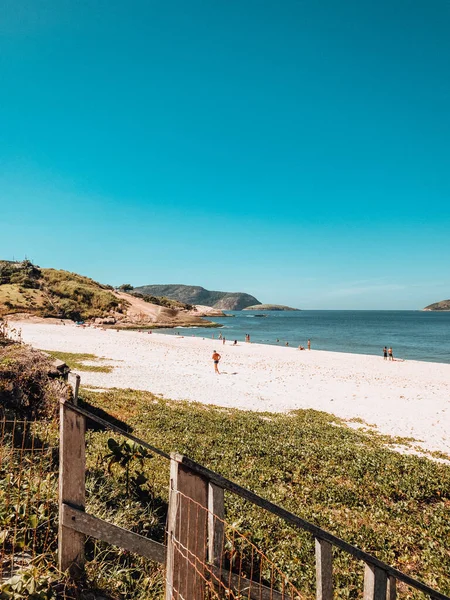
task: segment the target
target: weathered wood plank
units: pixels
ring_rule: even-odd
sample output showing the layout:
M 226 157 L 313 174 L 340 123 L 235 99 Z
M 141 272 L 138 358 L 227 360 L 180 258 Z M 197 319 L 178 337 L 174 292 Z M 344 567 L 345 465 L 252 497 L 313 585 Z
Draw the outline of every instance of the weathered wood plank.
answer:
M 333 584 L 332 561 L 332 545 L 328 542 L 317 537 L 315 540 L 316 568 L 316 600 L 333 600 Z
M 78 402 L 78 396 L 80 384 L 81 379 L 79 375 L 71 371 L 70 371 L 68 375 L 68 381 L 71 386 L 72 386 L 73 394 L 73 402 L 76 406 Z
M 386 600 L 396 600 L 397 597 L 396 580 L 393 576 L 388 576 L 387 587 L 387 591 Z
M 256 581 L 251 580 L 221 568 L 214 566 L 210 568 L 211 572 L 210 579 L 212 582 L 218 584 L 220 580 L 224 584 L 219 588 L 226 593 L 229 588 L 234 594 L 238 589 L 243 598 L 254 600 L 291 600 L 292 597 L 291 590 L 286 589 L 286 592 L 280 592 L 263 585 Z M 215 586 L 219 589 L 218 585 Z
M 59 569 L 63 572 L 69 569 L 71 576 L 75 577 L 79 575 L 84 563 L 84 552 L 85 536 L 79 532 L 75 532 L 64 525 L 62 516 L 64 503 L 69 503 L 83 511 L 85 504 L 85 417 L 69 409 L 67 405 L 70 404 L 65 398 L 60 401 L 60 454 L 59 477 L 59 522 L 58 545 L 58 557 Z
M 165 546 L 162 544 L 136 533 L 132 532 L 110 523 L 67 505 L 63 505 L 62 520 L 64 526 L 73 530 L 95 538 L 137 554 L 148 558 L 159 563 L 164 564 L 165 560 Z
M 366 563 L 364 575 L 364 600 L 386 600 L 387 596 L 387 572 L 370 564 Z
M 208 488 L 208 561 L 215 565 L 219 565 L 222 557 L 224 541 L 224 490 L 212 483 L 209 483 Z
M 172 459 L 171 464 L 171 488 L 169 502 L 168 552 L 166 598 L 172 600 L 184 599 L 195 600 L 204 600 L 205 594 L 205 578 L 204 573 L 207 556 L 207 526 L 208 484 L 207 480 L 178 462 Z M 174 505 L 176 503 L 176 517 Z
M 176 461 L 171 461 L 170 466 L 170 477 L 169 500 L 167 522 L 167 541 L 166 564 L 166 581 L 165 600 L 172 600 L 174 597 L 174 555 L 175 553 L 174 540 L 176 533 L 178 506 L 178 500 L 179 498 L 177 493 L 178 485 L 178 465 Z

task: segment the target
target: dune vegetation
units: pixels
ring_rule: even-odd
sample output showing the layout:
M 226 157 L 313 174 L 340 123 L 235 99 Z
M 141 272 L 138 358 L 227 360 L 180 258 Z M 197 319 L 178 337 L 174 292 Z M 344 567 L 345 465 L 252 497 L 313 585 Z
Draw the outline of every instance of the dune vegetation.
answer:
M 450 567 L 447 543 L 450 533 L 450 466 L 424 458 L 402 455 L 386 447 L 399 440 L 352 428 L 329 414 L 312 410 L 300 410 L 288 415 L 245 411 L 163 399 L 148 392 L 128 390 L 92 391 L 81 389 L 81 401 L 85 407 L 129 428 L 134 434 L 164 450 L 183 453 L 291 511 L 358 546 L 446 594 L 450 592 L 447 574 Z M 41 540 L 33 531 L 40 531 L 44 522 L 51 525 L 41 559 L 16 572 L 14 581 L 21 594 L 14 596 L 10 578 L 0 586 L 0 598 L 57 598 L 63 582 L 67 598 L 92 598 L 93 591 L 108 599 L 163 600 L 164 572 L 158 564 L 89 538 L 88 542 L 86 574 L 76 588 L 69 588 L 56 570 L 57 487 L 49 475 L 57 471 L 57 453 L 51 451 L 45 464 L 51 485 L 45 507 L 23 508 L 33 519 L 22 523 L 24 539 Z M 120 437 L 95 427 L 87 432 L 87 509 L 91 514 L 163 542 L 167 511 L 169 472 L 169 462 Z M 264 552 L 303 593 L 305 598 L 313 598 L 315 585 L 313 539 L 307 533 L 296 531 L 272 515 L 242 501 L 237 497 L 226 495 L 226 520 Z M 14 343 L 0 348 L 0 374 L 2 402 L 9 398 L 8 414 L 39 419 L 34 426 L 41 437 L 51 438 L 55 450 L 58 444 L 55 388 L 47 374 L 51 359 Z M 362 594 L 362 567 L 340 552 L 335 557 L 336 598 L 356 598 Z M 8 476 L 14 472 L 13 448 L 3 447 L 9 458 L 0 471 L 0 487 L 11 496 L 11 487 L 27 479 L 32 487 L 38 485 L 31 461 L 20 462 L 21 478 Z M 3 505 L 0 493 L 0 531 L 8 532 L 14 517 Z M 420 597 L 400 584 L 399 591 L 404 598 Z M 76 355 L 67 357 L 78 362 L 94 357 Z M 39 590 L 39 597 L 25 590 Z M 30 412 L 32 404 L 42 408 Z

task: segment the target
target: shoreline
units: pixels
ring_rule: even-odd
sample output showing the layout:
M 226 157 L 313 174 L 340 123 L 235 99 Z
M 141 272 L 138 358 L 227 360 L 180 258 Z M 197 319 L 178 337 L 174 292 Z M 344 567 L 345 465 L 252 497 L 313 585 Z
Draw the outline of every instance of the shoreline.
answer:
M 311 351 L 318 352 L 323 352 L 333 354 L 342 354 L 356 356 L 365 356 L 377 358 L 384 358 L 381 353 L 376 354 L 363 352 L 348 352 L 336 349 L 334 350 L 324 350 L 315 348 Z M 433 360 L 424 360 L 413 358 L 403 358 L 394 356 L 394 362 L 416 362 L 420 364 L 427 364 L 450 365 L 450 359 L 448 362 Z M 287 348 L 299 351 L 297 346 L 291 345 L 287 347 L 281 342 L 278 343 L 274 342 L 255 341 L 250 344 L 254 346 L 265 346 L 280 348 Z M 178 325 L 173 327 L 169 327 L 153 328 L 156 329 L 166 329 L 170 330 L 179 329 L 185 331 L 202 329 L 207 327 L 193 325 L 181 326 Z M 215 341 L 218 345 L 221 341 L 219 338 L 215 338 L 211 341 Z M 159 332 L 162 335 L 172 336 L 175 334 Z M 192 337 L 205 337 L 205 339 L 212 339 L 195 334 L 192 334 Z M 145 328 L 142 328 L 137 327 L 133 330 L 138 331 Z M 218 324 L 217 329 L 225 326 L 221 324 Z M 227 345 L 231 338 L 227 338 Z M 238 342 L 242 344 L 246 342 L 240 341 Z M 304 352 L 308 352 L 307 348 L 305 348 Z M 208 327 L 213 329 L 215 327 Z
M 21 329 L 23 341 L 43 350 L 93 354 L 102 359 L 101 364 L 109 364 L 114 367 L 111 373 L 80 372 L 83 386 L 106 389 L 114 387 L 148 391 L 173 400 L 186 400 L 226 407 L 267 412 L 287 412 L 297 409 L 313 409 L 327 412 L 345 420 L 362 420 L 367 428 L 389 435 L 416 439 L 415 445 L 428 451 L 439 451 L 450 455 L 450 364 L 407 360 L 384 361 L 380 356 L 316 350 L 302 351 L 292 347 L 240 342 L 237 346 L 207 337 L 93 328 L 71 325 L 16 322 L 15 326 Z M 223 356 L 219 366 L 223 374 L 219 376 L 214 374 L 211 356 L 214 349 Z

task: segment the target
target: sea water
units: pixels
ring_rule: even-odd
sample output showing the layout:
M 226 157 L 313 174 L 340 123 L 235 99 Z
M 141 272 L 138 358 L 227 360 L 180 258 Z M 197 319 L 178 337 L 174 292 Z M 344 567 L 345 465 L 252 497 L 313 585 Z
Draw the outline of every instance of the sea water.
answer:
M 269 311 L 226 311 L 227 318 L 213 317 L 213 321 L 222 325 L 221 329 L 199 328 L 178 328 L 160 332 L 218 339 L 220 333 L 228 342 L 244 342 L 246 333 L 250 335 L 251 342 L 284 346 L 288 343 L 290 347 L 307 346 L 307 340 L 311 339 L 311 349 L 362 354 L 382 355 L 383 346 L 392 346 L 394 357 L 404 359 L 450 363 L 450 312 L 404 311 L 341 311 L 306 310 L 291 312 Z

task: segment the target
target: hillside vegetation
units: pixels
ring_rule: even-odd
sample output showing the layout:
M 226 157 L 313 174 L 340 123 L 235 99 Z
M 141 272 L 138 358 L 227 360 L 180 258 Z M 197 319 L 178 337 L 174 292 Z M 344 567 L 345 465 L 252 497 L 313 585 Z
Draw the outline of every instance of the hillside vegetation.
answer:
M 22 312 L 32 313 L 36 316 L 66 318 L 76 320 L 85 320 L 91 318 L 103 316 L 113 310 L 120 310 L 120 302 L 112 292 L 113 288 L 99 283 L 89 278 L 63 270 L 47 269 L 41 269 L 26 260 L 18 263 L 4 261 L 0 261 L 0 315 Z
M 241 310 L 249 306 L 260 304 L 259 300 L 249 294 L 238 292 L 209 291 L 200 286 L 191 286 L 178 284 L 170 285 L 146 285 L 135 288 L 135 292 L 157 296 L 162 296 L 185 303 L 208 306 L 223 310 Z
M 200 320 L 198 316 L 186 316 L 193 307 L 176 300 L 152 296 L 136 292 L 129 294 L 115 292 L 113 286 L 101 284 L 87 277 L 62 270 L 40 268 L 26 260 L 21 262 L 0 261 L 0 317 L 17 313 L 27 313 L 40 317 L 53 317 L 78 321 L 96 319 L 104 319 L 107 324 L 123 323 L 123 325 L 134 325 L 142 323 L 151 323 L 156 326 L 160 323 L 171 327 L 180 317 L 184 323 L 191 320 L 198 325 Z M 142 308 L 135 309 L 136 304 Z
M 429 311 L 450 311 L 450 299 L 446 300 L 431 304 L 424 308 L 424 310 Z

